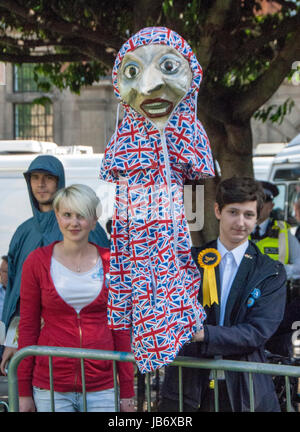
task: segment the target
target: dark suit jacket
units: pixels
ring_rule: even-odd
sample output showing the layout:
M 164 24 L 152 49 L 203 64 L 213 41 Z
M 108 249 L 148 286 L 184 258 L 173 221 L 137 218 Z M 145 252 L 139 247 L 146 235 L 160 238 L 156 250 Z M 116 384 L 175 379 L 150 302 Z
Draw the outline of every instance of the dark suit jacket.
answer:
M 282 319 L 284 311 L 286 294 L 286 275 L 283 265 L 260 253 L 254 243 L 250 242 L 232 285 L 226 306 L 224 326 L 218 326 L 220 312 L 219 305 L 213 304 L 211 308 L 205 307 L 207 318 L 204 324 L 205 338 L 204 342 L 186 344 L 178 354 L 181 356 L 207 357 L 211 358 L 220 355 L 225 359 L 246 361 L 265 362 L 264 346 L 266 342 L 277 329 Z M 209 382 L 209 370 L 183 368 L 183 380 L 184 402 L 195 408 L 200 404 L 206 392 Z M 250 411 L 248 373 L 225 372 L 226 383 L 231 405 L 234 411 Z M 271 376 L 260 374 L 254 374 L 255 411 L 279 411 L 279 406 Z M 162 391 L 162 396 L 169 399 L 178 400 L 178 372 L 176 367 L 170 365 L 166 370 Z M 198 253 L 205 248 L 217 248 L 217 242 L 213 241 L 200 248 L 193 248 L 192 253 L 196 262 Z M 249 308 L 248 301 L 254 288 L 258 288 L 261 294 Z M 216 267 L 216 276 L 219 298 L 220 300 L 220 284 L 218 267 Z M 199 301 L 202 302 L 202 289 L 199 289 Z
M 295 234 L 295 235 L 299 242 L 300 240 L 300 226 L 298 226 L 296 231 Z

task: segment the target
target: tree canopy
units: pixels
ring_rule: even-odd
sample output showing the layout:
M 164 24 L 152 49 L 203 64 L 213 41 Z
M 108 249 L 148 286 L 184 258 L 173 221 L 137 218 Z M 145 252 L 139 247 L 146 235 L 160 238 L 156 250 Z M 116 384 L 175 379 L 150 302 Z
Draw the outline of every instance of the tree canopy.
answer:
M 291 70 L 292 63 L 300 59 L 300 2 L 280 0 L 275 1 L 233 0 L 193 0 L 185 2 L 177 0 L 113 0 L 76 0 L 71 2 L 67 0 L 0 0 L 0 60 L 13 63 L 37 63 L 41 65 L 35 71 L 46 73 L 53 83 L 60 88 L 68 87 L 73 91 L 78 92 L 82 85 L 91 84 L 111 69 L 116 55 L 120 47 L 132 33 L 147 25 L 166 25 L 181 34 L 189 41 L 197 56 L 204 71 L 204 78 L 201 89 L 202 99 L 205 103 L 204 111 L 210 116 L 224 122 L 243 121 L 251 117 L 256 110 L 268 100 Z M 262 6 L 275 3 L 275 13 L 263 14 Z M 47 91 L 47 85 L 43 80 L 40 87 Z
M 81 86 L 91 84 L 101 76 L 110 72 L 116 55 L 122 44 L 135 32 L 146 26 L 159 25 L 168 27 L 182 35 L 191 45 L 203 69 L 204 76 L 198 99 L 198 114 L 208 133 L 215 157 L 219 162 L 223 177 L 252 173 L 252 142 L 250 120 L 254 113 L 273 95 L 285 78 L 293 72 L 292 67 L 300 58 L 300 0 L 188 0 L 73 0 L 0 0 L 0 61 L 15 63 L 36 63 L 37 80 L 41 73 L 46 74 L 49 81 L 61 89 L 67 87 L 79 93 Z M 40 87 L 46 92 L 49 88 L 49 83 L 41 80 Z M 269 115 L 264 111 L 263 116 Z
M 290 70 L 293 61 L 299 60 L 300 16 L 300 2 L 280 0 L 275 1 L 233 0 L 193 0 L 185 2 L 177 0 L 116 0 L 112 1 L 102 0 L 24 0 L 0 0 L 0 61 L 15 63 L 41 63 L 45 65 L 44 70 L 54 79 L 60 77 L 57 84 L 70 87 L 74 91 L 78 91 L 81 85 L 89 84 L 112 67 L 116 53 L 132 33 L 147 25 L 166 25 L 184 36 L 198 55 L 205 77 L 204 87 L 226 99 L 228 94 L 236 94 L 239 101 L 236 110 L 243 117 L 256 110 L 259 102 L 248 104 L 254 90 L 263 87 L 264 92 L 259 92 L 260 104 L 266 97 L 270 97 Z M 276 4 L 278 11 L 272 14 L 262 14 L 262 5 L 267 3 Z M 241 90 L 247 97 L 239 98 Z M 76 74 L 82 78 L 76 80 Z

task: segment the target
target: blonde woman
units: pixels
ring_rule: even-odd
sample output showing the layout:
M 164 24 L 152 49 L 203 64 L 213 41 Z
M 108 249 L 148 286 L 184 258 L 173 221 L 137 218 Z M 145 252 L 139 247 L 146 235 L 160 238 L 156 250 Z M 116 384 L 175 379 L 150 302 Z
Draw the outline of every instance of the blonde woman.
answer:
M 19 349 L 31 345 L 41 345 L 125 351 L 130 351 L 130 332 L 126 330 L 113 331 L 108 328 L 107 319 L 107 300 L 108 290 L 106 282 L 109 265 L 109 250 L 98 246 L 88 241 L 89 232 L 94 229 L 99 215 L 100 205 L 99 199 L 92 189 L 84 185 L 72 185 L 57 192 L 53 204 L 58 224 L 64 239 L 35 250 L 27 258 L 23 267 L 21 288 Z M 20 411 L 51 411 L 48 357 L 28 357 L 21 362 L 18 370 Z M 53 357 L 53 366 L 55 401 L 55 411 L 81 411 L 83 406 L 81 372 L 79 359 Z M 113 366 L 112 361 L 84 360 L 87 397 L 87 411 L 114 411 Z M 120 389 L 120 411 L 133 411 L 133 364 L 120 362 L 118 366 Z M 41 329 L 41 319 L 44 323 Z

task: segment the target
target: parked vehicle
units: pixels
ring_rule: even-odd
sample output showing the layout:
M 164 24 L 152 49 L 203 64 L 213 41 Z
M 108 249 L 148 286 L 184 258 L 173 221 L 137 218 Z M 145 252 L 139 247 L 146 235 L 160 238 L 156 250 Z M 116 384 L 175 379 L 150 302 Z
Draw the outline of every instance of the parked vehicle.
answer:
M 268 180 L 275 183 L 279 189 L 279 194 L 274 201 L 274 211 L 276 212 L 276 216 L 286 220 L 293 226 L 298 224 L 295 218 L 294 204 L 300 197 L 300 133 L 294 139 L 285 146 L 282 150 L 277 153 L 272 162 L 268 176 Z
M 268 180 L 272 163 L 276 154 L 284 148 L 286 144 L 284 143 L 261 143 L 257 145 L 254 151 L 253 158 L 253 163 L 254 175 L 256 179 L 263 180 Z

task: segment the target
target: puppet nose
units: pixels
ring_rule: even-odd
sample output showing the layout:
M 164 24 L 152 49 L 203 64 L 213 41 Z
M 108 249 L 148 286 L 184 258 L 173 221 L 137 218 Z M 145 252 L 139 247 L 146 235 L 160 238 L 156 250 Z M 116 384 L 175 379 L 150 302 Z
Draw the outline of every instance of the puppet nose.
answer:
M 164 83 L 161 72 L 158 71 L 152 68 L 147 68 L 149 69 L 145 70 L 142 77 L 139 85 L 139 89 L 140 93 L 146 96 L 150 96 L 153 92 L 158 91 L 164 86 Z

